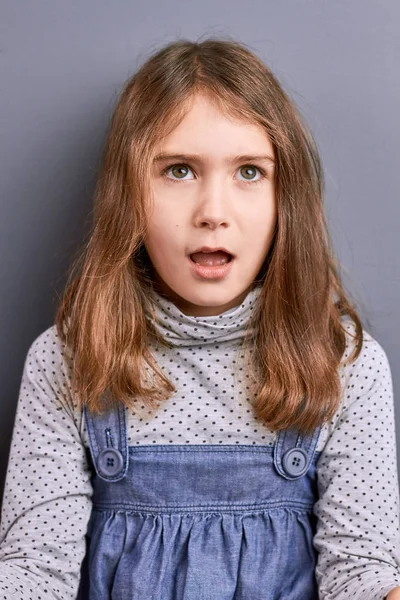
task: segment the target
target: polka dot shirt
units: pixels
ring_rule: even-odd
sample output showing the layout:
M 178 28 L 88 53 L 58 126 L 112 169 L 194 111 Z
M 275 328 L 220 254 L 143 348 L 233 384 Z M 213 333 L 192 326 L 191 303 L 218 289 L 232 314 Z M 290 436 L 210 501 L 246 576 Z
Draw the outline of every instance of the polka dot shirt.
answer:
M 76 598 L 82 561 L 85 553 L 85 534 L 91 511 L 91 475 L 87 454 L 89 446 L 83 414 L 76 405 L 71 386 L 71 354 L 59 338 L 54 324 L 35 339 L 28 350 L 23 370 L 4 493 L 0 531 L 0 596 L 7 600 L 71 600 Z M 396 454 L 394 403 L 390 366 L 384 350 L 372 336 L 364 331 L 365 338 L 361 354 L 356 361 L 340 370 L 343 393 L 341 402 L 333 419 L 322 427 L 316 450 L 321 453 L 317 463 L 318 498 L 313 510 L 318 520 L 313 542 L 317 553 L 316 575 L 320 600 L 382 600 L 392 588 L 400 585 L 399 487 Z M 162 369 L 176 387 L 176 391 L 169 400 L 150 411 L 138 398 L 136 409 L 127 412 L 128 444 L 234 444 L 273 445 L 276 435 L 252 413 L 254 395 L 240 346 L 261 288 L 254 288 L 240 305 L 218 316 L 194 317 L 183 314 L 171 301 L 154 293 L 154 316 L 149 311 L 146 316 L 172 344 L 171 348 L 160 347 L 154 342 L 151 349 Z M 351 353 L 353 340 L 348 334 L 345 357 Z M 347 320 L 345 329 L 352 334 L 355 327 Z

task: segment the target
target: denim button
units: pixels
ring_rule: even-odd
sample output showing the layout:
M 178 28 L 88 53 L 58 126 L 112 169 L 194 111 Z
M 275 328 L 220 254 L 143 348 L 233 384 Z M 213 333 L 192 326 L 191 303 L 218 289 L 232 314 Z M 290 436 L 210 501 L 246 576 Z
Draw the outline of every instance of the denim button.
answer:
M 285 471 L 288 475 L 295 476 L 301 475 L 305 472 L 307 463 L 307 454 L 303 449 L 299 448 L 292 448 L 285 452 L 282 458 L 282 465 Z
M 123 465 L 123 458 L 121 453 L 117 450 L 113 448 L 108 448 L 101 451 L 98 458 L 98 469 L 103 475 L 110 476 L 116 475 L 121 469 Z

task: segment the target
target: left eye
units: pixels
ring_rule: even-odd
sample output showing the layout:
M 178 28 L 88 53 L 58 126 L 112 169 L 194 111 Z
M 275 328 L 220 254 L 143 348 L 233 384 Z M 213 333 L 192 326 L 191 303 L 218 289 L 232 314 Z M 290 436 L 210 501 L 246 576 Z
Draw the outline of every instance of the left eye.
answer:
M 244 171 L 256 173 L 256 171 L 260 171 L 258 168 L 252 165 L 246 165 L 240 168 L 240 171 Z M 253 178 L 249 180 L 247 178 L 246 181 L 251 181 L 255 180 Z

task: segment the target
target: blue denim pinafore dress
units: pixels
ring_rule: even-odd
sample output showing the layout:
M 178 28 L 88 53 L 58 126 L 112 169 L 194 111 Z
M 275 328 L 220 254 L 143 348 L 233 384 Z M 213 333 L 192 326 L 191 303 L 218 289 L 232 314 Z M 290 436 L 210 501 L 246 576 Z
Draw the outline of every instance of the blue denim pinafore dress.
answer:
M 93 473 L 93 507 L 87 530 L 87 546 L 78 598 L 86 600 L 319 600 L 315 576 L 316 552 L 312 545 L 317 521 L 312 509 L 317 498 L 316 465 L 319 454 L 316 449 L 320 426 L 309 436 L 301 436 L 293 430 L 279 431 L 274 445 L 147 445 L 127 446 L 125 407 L 121 406 L 96 417 L 85 408 Z

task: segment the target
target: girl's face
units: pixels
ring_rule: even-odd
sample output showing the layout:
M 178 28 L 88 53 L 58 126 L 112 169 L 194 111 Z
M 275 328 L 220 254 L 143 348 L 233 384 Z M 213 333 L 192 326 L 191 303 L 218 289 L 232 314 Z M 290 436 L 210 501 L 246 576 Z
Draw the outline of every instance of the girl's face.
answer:
M 178 126 L 157 146 L 152 167 L 151 186 L 154 202 L 144 243 L 153 267 L 156 289 L 171 299 L 184 314 L 194 316 L 218 315 L 242 303 L 262 266 L 272 242 L 276 219 L 276 208 L 274 188 L 274 154 L 272 145 L 266 133 L 260 126 L 234 120 L 222 113 L 204 96 L 196 96 L 193 106 Z M 208 279 L 198 275 L 193 269 L 189 255 L 202 246 L 226 248 L 234 257 L 229 272 L 224 277 Z M 174 155 L 167 158 L 163 155 Z

